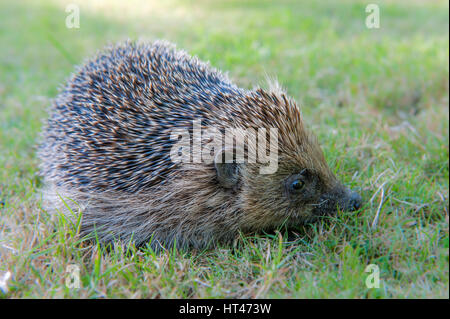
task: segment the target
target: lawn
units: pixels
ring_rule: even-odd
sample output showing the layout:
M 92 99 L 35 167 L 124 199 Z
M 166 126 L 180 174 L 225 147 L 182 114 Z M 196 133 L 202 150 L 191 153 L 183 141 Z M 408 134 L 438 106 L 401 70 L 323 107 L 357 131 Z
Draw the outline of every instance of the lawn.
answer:
M 449 186 L 449 18 L 447 1 L 377 1 L 380 9 L 380 28 L 369 29 L 365 26 L 367 1 L 205 1 L 0 1 L 0 276 L 10 271 L 9 290 L 0 294 L 4 298 L 180 298 L 449 298 L 449 227 L 448 208 Z M 128 38 L 143 40 L 166 39 L 224 71 L 241 87 L 264 86 L 266 76 L 275 77 L 301 107 L 306 122 L 318 136 L 331 168 L 342 181 L 362 194 L 365 206 L 356 213 L 345 213 L 315 224 L 269 234 L 244 235 L 233 245 L 211 250 L 169 251 L 155 252 L 148 248 L 137 249 L 118 244 L 109 251 L 79 240 L 78 227 L 61 217 L 53 218 L 40 208 L 38 161 L 35 153 L 40 131 L 52 99 L 77 65 L 107 44 Z M 66 5 L 76 3 L 80 11 L 80 28 L 66 28 Z M 366 285 L 366 266 L 376 264 L 380 279 L 378 288 Z M 80 289 L 66 285 L 68 265 L 79 267 Z

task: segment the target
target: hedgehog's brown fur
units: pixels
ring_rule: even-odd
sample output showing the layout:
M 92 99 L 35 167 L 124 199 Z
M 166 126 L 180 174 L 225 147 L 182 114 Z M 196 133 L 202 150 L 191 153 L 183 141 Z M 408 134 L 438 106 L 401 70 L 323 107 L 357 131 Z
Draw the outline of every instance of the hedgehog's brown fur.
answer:
M 55 100 L 39 152 L 42 161 L 41 170 L 46 186 L 45 204 L 48 209 L 65 207 L 60 199 L 65 199 L 66 204 L 76 202 L 82 212 L 82 235 L 95 232 L 102 242 L 109 242 L 117 238 L 142 244 L 152 239 L 152 243 L 171 245 L 203 247 L 221 240 L 227 241 L 235 237 L 239 230 L 252 231 L 274 228 L 284 223 L 293 225 L 312 220 L 317 216 L 359 206 L 355 195 L 340 184 L 329 169 L 316 139 L 304 126 L 299 109 L 281 90 L 266 91 L 259 89 L 249 91 L 237 87 L 223 74 L 165 42 L 156 42 L 150 45 L 127 42 L 107 49 L 80 68 Z M 278 171 L 268 175 L 258 173 L 261 164 L 239 163 L 238 182 L 231 188 L 225 188 L 218 181 L 214 164 L 184 164 L 171 161 L 168 153 L 175 142 L 169 139 L 173 128 L 192 128 L 192 120 L 202 118 L 202 127 L 265 128 L 278 128 Z M 293 194 L 287 184 L 293 176 L 300 176 L 306 183 L 301 192 Z

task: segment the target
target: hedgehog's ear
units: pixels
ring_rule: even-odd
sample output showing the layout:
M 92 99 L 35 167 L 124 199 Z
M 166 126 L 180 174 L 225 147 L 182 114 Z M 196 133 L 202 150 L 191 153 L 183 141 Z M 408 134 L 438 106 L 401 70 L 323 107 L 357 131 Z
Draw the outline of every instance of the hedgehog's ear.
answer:
M 238 183 L 239 179 L 239 164 L 234 162 L 230 163 L 225 163 L 226 156 L 233 158 L 233 149 L 223 149 L 218 152 L 215 157 L 214 164 L 216 171 L 217 178 L 221 186 L 225 188 L 232 188 Z M 225 155 L 228 153 L 228 156 Z

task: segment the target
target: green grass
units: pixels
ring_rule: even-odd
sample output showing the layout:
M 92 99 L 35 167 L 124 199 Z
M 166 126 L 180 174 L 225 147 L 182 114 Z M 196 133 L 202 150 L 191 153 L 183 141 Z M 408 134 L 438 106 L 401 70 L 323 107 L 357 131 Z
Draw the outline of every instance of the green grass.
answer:
M 448 209 L 449 147 L 449 74 L 448 1 L 380 1 L 381 29 L 365 28 L 365 1 L 231 1 L 203 1 L 152 1 L 148 2 L 108 1 L 95 5 L 85 1 L 79 3 L 81 12 L 80 29 L 66 29 L 65 3 L 54 1 L 0 1 L 0 203 L 0 274 L 10 270 L 9 292 L 3 296 L 14 298 L 171 297 L 358 298 L 449 298 L 449 228 Z M 75 66 L 107 43 L 128 38 L 150 40 L 164 38 L 224 70 L 240 85 L 248 88 L 263 84 L 266 75 L 274 76 L 300 104 L 306 120 L 319 137 L 330 166 L 344 183 L 360 191 L 366 203 L 357 214 L 343 214 L 337 218 L 294 230 L 296 237 L 282 229 L 276 234 L 244 236 L 232 247 L 201 251 L 173 251 L 161 252 L 118 245 L 108 252 L 81 242 L 77 234 L 78 225 L 72 225 L 62 217 L 54 219 L 39 208 L 39 180 L 35 150 L 46 108 Z M 65 286 L 66 268 L 70 263 L 80 266 L 81 289 L 70 289 Z M 365 284 L 367 264 L 377 264 L 380 270 L 380 288 L 368 289 Z

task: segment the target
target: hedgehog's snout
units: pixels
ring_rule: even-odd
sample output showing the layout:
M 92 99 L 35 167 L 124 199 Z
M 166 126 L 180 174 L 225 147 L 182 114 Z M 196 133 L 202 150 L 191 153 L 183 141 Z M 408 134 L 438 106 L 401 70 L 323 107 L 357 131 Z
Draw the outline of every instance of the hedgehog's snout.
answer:
M 337 202 L 338 210 L 343 211 L 351 211 L 349 212 L 355 211 L 361 208 L 362 204 L 362 199 L 360 195 L 356 192 L 351 190 L 351 189 L 344 187 L 343 187 L 341 191 L 339 193 Z
M 356 192 L 349 189 L 341 185 L 337 185 L 331 192 L 326 193 L 321 196 L 319 206 L 318 204 L 313 212 L 317 215 L 324 215 L 337 212 L 338 211 L 355 211 L 361 208 L 362 204 L 362 199 L 360 195 Z
M 351 211 L 355 211 L 362 207 L 362 199 L 360 195 L 356 192 L 349 189 L 347 191 L 348 195 L 347 196 L 347 202 L 344 208 L 344 210 Z

